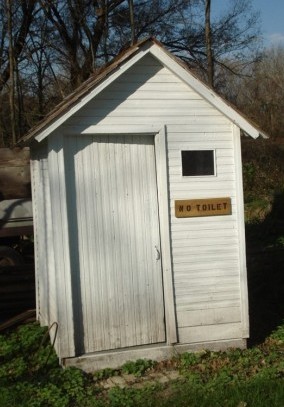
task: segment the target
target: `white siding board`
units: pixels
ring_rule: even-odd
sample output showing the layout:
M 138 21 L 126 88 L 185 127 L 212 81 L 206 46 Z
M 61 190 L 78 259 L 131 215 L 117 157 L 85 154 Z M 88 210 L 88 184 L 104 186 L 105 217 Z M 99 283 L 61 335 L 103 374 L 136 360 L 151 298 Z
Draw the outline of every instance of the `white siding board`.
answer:
M 155 103 L 155 105 L 151 106 L 146 102 L 144 108 L 140 104 L 134 107 L 131 102 L 129 107 L 119 106 L 114 109 L 111 114 L 113 118 L 119 118 L 128 117 L 130 114 L 134 117 L 141 117 L 141 109 L 143 109 L 144 116 L 156 118 L 154 117 L 167 117 L 170 123 L 178 123 L 175 119 L 178 117 L 186 117 L 192 122 L 190 123 L 203 124 L 208 121 L 207 116 L 208 112 L 210 116 L 210 123 L 221 125 L 228 125 L 228 119 L 216 114 L 216 111 L 202 110 L 199 116 L 196 116 L 196 112 L 193 108 L 182 106 L 178 109 L 173 118 L 173 111 L 172 106 L 166 107 L 165 108 L 164 103 L 159 104 Z M 100 107 L 101 108 L 88 109 L 90 110 L 82 112 L 76 117 L 80 117 L 82 122 L 87 125 L 99 120 L 109 113 L 109 109 Z M 210 136 L 208 131 L 208 140 L 213 140 L 217 136 L 212 132 Z M 184 138 L 182 135 L 177 136 L 178 141 L 183 138 L 186 141 L 189 141 L 185 132 Z M 69 120 L 68 124 L 76 123 L 79 118 Z
M 207 193 L 205 188 L 199 191 L 197 190 L 192 192 L 190 196 L 190 199 L 206 198 L 215 198 L 227 196 L 229 197 L 230 195 L 230 188 L 225 188 L 217 187 L 215 193 L 213 189 L 211 191 L 207 191 Z M 180 190 L 176 190 L 175 192 L 170 194 L 171 199 L 173 200 L 188 199 L 188 195 L 186 195 L 184 191 Z M 172 216 L 172 222 L 174 223 L 177 221 L 181 221 L 175 218 L 174 220 L 174 211 L 173 209 Z M 224 217 L 225 216 L 216 216 L 216 221 L 221 219 L 222 217 L 222 222 Z M 236 215 L 233 211 L 232 218 L 233 221 L 235 216 L 236 219 Z M 232 194 L 230 198 L 234 197 Z
M 223 174 L 234 174 L 234 179 L 236 178 L 235 176 L 235 172 L 233 166 L 229 164 L 223 165 L 219 162 L 221 161 L 217 159 L 218 173 Z
M 207 292 L 192 292 L 191 295 L 188 295 L 184 292 L 180 294 L 176 293 L 177 303 L 180 304 L 187 305 L 191 310 L 191 305 L 195 305 L 203 303 L 209 304 L 212 302 L 216 301 L 220 302 L 226 300 L 240 299 L 240 295 L 238 290 L 231 289 L 233 290 L 226 290 L 218 292 L 219 291 L 213 291 L 209 293 Z M 180 308 L 177 304 L 177 310 Z M 198 309 L 203 309 L 203 306 L 201 307 Z
M 177 316 L 179 312 L 198 311 L 200 312 L 213 309 L 217 309 L 219 308 L 224 309 L 232 307 L 240 307 L 240 299 L 237 295 L 235 298 L 231 298 L 227 300 L 223 299 L 220 301 L 213 301 L 207 302 L 209 301 L 188 303 L 187 302 L 183 303 L 180 301 L 178 306 L 177 309 Z M 208 340 L 210 340 L 210 338 L 208 335 Z
M 207 281 L 203 281 L 199 280 L 198 284 L 194 284 L 189 280 L 187 280 L 188 283 L 191 284 L 191 287 L 186 287 L 185 284 L 186 280 L 181 281 L 176 286 L 176 296 L 186 296 L 188 295 L 193 298 L 196 297 L 200 298 L 204 296 L 205 299 L 212 298 L 216 295 L 226 295 L 226 297 L 229 293 L 233 293 L 238 295 L 239 289 L 239 285 L 234 282 L 227 283 L 221 282 L 217 282 L 214 278 L 214 281 L 210 281 L 208 278 Z
M 226 174 L 235 174 L 234 167 L 230 164 L 221 164 L 222 160 L 220 160 L 217 156 L 216 163 L 216 176 Z M 186 182 L 187 178 L 183 177 L 182 174 L 182 169 L 180 164 L 181 158 L 181 157 L 177 158 L 172 159 L 172 164 L 169 168 L 169 171 L 170 175 L 179 175 L 179 178 L 185 182 Z M 206 177 L 200 178 L 202 177 L 195 176 L 195 180 L 197 179 L 201 180 Z M 211 176 L 205 179 L 211 179 L 215 176 Z
M 221 156 L 219 153 L 216 157 L 217 163 L 220 167 L 220 165 L 227 166 L 231 166 L 233 169 L 234 165 L 233 157 L 227 156 Z
M 233 160 L 233 164 L 234 162 L 234 152 L 230 149 L 216 149 L 215 153 L 216 157 L 217 160 L 222 159 L 229 160 Z M 169 165 L 170 167 L 172 163 L 177 165 L 179 163 L 174 160 L 180 160 L 180 151 L 176 150 L 171 150 L 171 148 L 168 152 Z M 192 133 L 189 133 L 189 140 L 190 138 L 190 134 Z M 200 136 L 199 134 L 199 138 L 200 140 Z
M 225 248 L 219 246 L 215 251 L 212 247 L 210 248 L 202 247 L 197 250 L 192 249 L 192 250 L 188 249 L 182 253 L 176 253 L 176 251 L 173 247 L 173 256 L 176 260 L 176 262 L 186 262 L 190 263 L 197 262 L 198 257 L 203 257 L 202 261 L 205 262 L 205 261 L 209 262 L 214 259 L 216 259 L 221 256 L 224 260 L 233 259 L 238 260 L 238 252 L 236 251 L 236 247 L 234 251 L 230 250 L 230 252 L 226 246 L 227 253 L 223 255 Z
M 196 252 L 196 250 L 204 252 L 204 250 L 210 251 L 218 245 L 218 247 L 221 252 L 226 249 L 226 246 L 230 246 L 228 247 L 237 249 L 239 241 L 237 237 L 220 237 L 210 238 L 198 236 L 193 236 L 192 234 L 191 238 L 174 240 L 173 249 L 175 255 L 190 253 L 192 251 Z
M 225 239 L 229 238 L 236 239 L 236 242 L 238 242 L 238 234 L 236 229 L 232 230 L 231 228 L 224 229 L 220 227 L 216 229 L 212 230 L 209 224 L 205 225 L 205 229 L 201 229 L 198 224 L 193 233 L 191 227 L 191 231 L 182 230 L 177 234 L 175 234 L 175 240 L 178 240 L 179 247 L 180 246 L 187 243 L 188 241 L 188 245 L 192 245 L 197 239 L 204 238 L 205 243 L 207 244 L 211 242 L 214 244 L 214 239 Z
M 233 229 L 237 229 L 237 223 L 236 225 L 237 218 L 236 213 L 233 212 L 232 215 L 216 216 L 212 216 L 188 218 L 177 218 L 174 216 L 173 215 L 171 220 L 172 226 L 172 230 L 191 230 L 191 227 L 198 226 L 206 228 L 210 225 L 212 225 L 212 229 L 216 228 L 218 229 L 223 227 L 223 224 L 227 224 L 227 226 Z M 174 200 L 176 197 L 175 195 L 173 200 L 172 198 L 171 207 L 174 215 Z M 186 199 L 188 194 L 184 194 L 182 199 Z M 199 197 L 199 195 L 195 195 L 195 198 Z M 208 193 L 208 199 L 210 196 Z M 220 196 L 223 197 L 223 195 Z
M 225 150 L 219 149 L 217 150 L 216 151 L 216 155 L 217 159 L 220 157 L 225 157 L 227 158 L 232 157 L 234 160 L 235 156 L 234 158 L 234 152 L 231 148 L 231 150 Z
M 196 182 L 191 184 L 190 189 L 193 198 L 194 192 L 197 197 L 200 192 L 207 191 L 207 198 L 213 197 L 211 198 L 217 197 L 221 195 L 221 197 L 226 196 L 230 196 L 230 191 L 232 191 L 234 186 L 234 182 L 230 180 L 229 181 L 225 180 L 220 180 L 213 182 Z M 175 192 L 183 192 L 183 196 L 186 197 L 185 193 L 188 184 L 179 182 L 181 183 L 176 183 L 172 184 L 171 191 L 172 197 L 174 197 Z
M 231 265 L 228 267 L 221 262 L 215 261 L 212 266 L 212 267 L 209 271 L 206 262 L 200 264 L 195 269 L 194 264 L 189 265 L 183 270 L 177 266 L 176 273 L 177 278 L 175 286 L 181 288 L 182 290 L 187 288 L 182 284 L 186 281 L 191 285 L 188 289 L 195 289 L 202 288 L 204 285 L 211 284 L 215 291 L 217 285 L 226 284 L 232 284 L 239 289 L 239 275 L 238 268 Z M 211 271 L 214 270 L 214 273 Z
M 182 311 L 177 313 L 178 324 L 180 328 L 202 325 L 214 325 L 228 323 L 232 323 L 241 322 L 241 313 L 239 307 L 230 307 L 228 308 L 219 308 L 202 310 L 186 311 Z
M 112 85 L 112 90 L 118 92 L 122 91 L 123 93 L 127 88 L 128 92 L 135 91 L 139 85 L 139 92 L 159 92 L 159 94 L 166 92 L 175 92 L 188 93 L 188 87 L 184 84 L 178 80 L 174 81 L 169 79 L 173 77 L 169 74 L 166 78 L 165 74 L 164 76 L 157 76 L 151 79 L 147 79 L 146 75 L 146 82 L 144 82 L 144 78 L 137 77 L 137 80 L 135 82 L 135 77 L 131 79 L 126 78 L 125 82 L 117 82 Z M 192 93 L 192 98 L 196 97 L 196 100 L 201 100 L 201 98 L 197 96 L 193 91 Z M 156 78 L 156 80 L 152 79 Z
M 186 224 L 190 225 L 190 229 L 185 228 L 185 225 L 177 218 L 173 217 L 171 228 L 173 233 L 177 232 L 179 233 L 175 233 L 175 238 L 179 239 L 179 236 L 183 237 L 183 234 L 191 235 L 194 231 L 210 231 L 214 228 L 215 232 L 219 230 L 222 232 L 226 233 L 226 229 L 236 230 L 236 226 L 235 226 L 234 222 L 237 218 L 232 216 L 228 220 L 228 216 L 224 216 L 220 217 L 216 216 L 208 218 L 203 222 L 200 220 L 203 218 L 185 218 Z
M 173 139 L 169 140 L 169 148 L 174 147 L 178 143 L 186 143 L 191 147 L 194 143 L 198 145 L 201 141 L 208 142 L 209 146 L 212 144 L 216 150 L 215 143 L 219 143 L 223 142 L 227 143 L 230 139 L 230 133 L 226 132 L 226 133 L 219 132 L 217 133 L 209 132 L 205 133 L 202 130 L 202 140 L 199 133 L 195 133 L 188 130 L 187 132 L 180 131 L 178 130 L 182 130 L 177 125 L 176 129 L 175 134 Z M 210 123 L 223 124 L 219 117 L 212 116 L 212 123 L 210 117 Z M 196 122 L 199 119 L 195 118 Z M 207 149 L 211 149 L 208 146 Z M 202 120 L 204 119 L 202 116 Z M 208 123 L 208 118 L 207 121 Z
M 166 76 L 160 76 L 159 81 L 151 81 L 151 77 L 147 82 L 131 82 L 126 80 L 125 82 L 116 82 L 111 86 L 112 91 L 117 92 L 126 92 L 126 89 L 129 93 L 136 91 L 139 85 L 139 92 L 153 92 L 158 91 L 160 94 L 164 92 L 185 93 L 188 98 L 189 91 L 192 96 L 192 100 L 200 101 L 202 98 L 194 92 L 191 93 L 188 87 L 179 81 L 167 80 Z
M 223 180 L 224 181 L 235 181 L 235 173 L 227 173 L 227 172 L 223 174 L 218 170 L 215 175 L 210 176 L 206 177 L 204 176 L 203 178 L 198 176 L 190 177 L 183 176 L 180 174 L 171 174 L 169 168 L 169 177 L 172 182 L 179 187 L 181 184 L 185 189 L 189 186 L 193 188 L 197 186 L 197 188 L 202 190 L 205 186 L 211 184 L 215 184 L 217 188 L 220 184 L 220 183 L 224 184 Z M 234 184 L 233 182 L 232 185 Z
M 195 182 L 196 182 L 195 186 L 198 182 L 199 181 L 201 185 L 204 182 L 219 183 L 225 181 L 235 181 L 235 173 L 229 172 L 221 172 L 220 168 L 218 168 L 218 174 L 215 174 L 219 177 L 214 178 L 213 176 L 209 178 L 207 178 L 207 180 L 201 178 L 195 177 Z M 173 182 L 178 185 L 180 184 L 184 187 L 188 182 L 185 177 L 182 177 L 181 174 L 172 174 L 171 171 L 169 175 L 171 182 Z M 199 186 L 198 184 L 197 189 Z
M 204 136 L 209 133 L 213 132 L 218 133 L 227 133 L 229 137 L 231 134 L 231 124 L 227 122 L 221 125 L 211 124 L 210 120 L 201 124 L 196 124 L 189 127 L 188 128 L 188 124 L 191 124 L 191 117 L 184 116 L 182 123 L 181 125 L 181 120 L 176 119 L 171 117 L 167 119 L 168 124 L 167 128 L 169 133 L 186 133 L 190 135 L 192 133 L 200 133 L 204 135 Z M 198 115 L 198 109 L 196 113 Z M 169 143 L 171 140 L 169 137 Z M 173 140 L 174 142 L 174 137 Z M 190 144 L 190 139 L 189 142 Z
M 179 339 L 181 343 L 188 343 L 201 342 L 206 341 L 209 337 L 211 341 L 224 340 L 229 339 L 238 338 L 242 337 L 242 331 L 240 323 L 227 323 L 229 324 L 207 325 L 199 326 L 183 328 L 179 328 Z
M 180 125 L 181 119 L 184 124 L 191 125 L 191 131 L 204 134 L 213 131 L 221 133 L 228 133 L 230 130 L 230 125 L 224 122 L 217 117 L 213 116 L 212 124 L 202 124 L 202 120 L 198 120 L 193 116 L 183 116 L 178 114 L 173 117 L 170 116 L 165 112 L 160 111 L 155 114 L 149 108 L 149 115 L 145 115 L 141 116 L 141 112 L 129 112 L 124 115 L 120 115 L 108 117 L 93 116 L 93 118 L 85 117 L 80 120 L 80 125 L 89 128 L 90 133 L 94 124 L 98 126 L 113 125 L 124 125 L 126 121 L 130 125 L 146 125 L 150 122 L 148 116 L 152 118 L 159 117 L 159 122 L 167 121 L 167 123 L 173 127 L 172 132 L 179 133 L 185 133 L 185 128 Z M 66 125 L 66 126 L 71 127 L 76 124 L 78 119 L 70 119 Z M 224 148 L 226 148 L 226 144 L 224 142 Z
M 206 280 L 209 278 L 215 281 L 219 281 L 219 279 L 225 279 L 238 278 L 239 274 L 237 262 L 231 263 L 227 266 L 221 261 L 214 261 L 210 270 L 209 271 L 207 263 L 200 263 L 196 265 L 192 264 L 193 265 L 187 265 L 184 270 L 180 267 L 177 266 L 175 271 L 179 279 L 177 280 L 176 285 L 180 284 L 180 281 L 187 280 L 197 284 L 201 281 Z M 214 270 L 214 275 L 212 276 L 212 270 Z
M 217 163 L 218 173 L 222 175 L 221 176 L 225 174 L 235 174 L 231 166 L 227 165 L 222 166 L 218 165 L 218 161 L 217 159 Z M 180 177 L 182 177 L 182 170 L 180 165 L 172 165 L 169 169 L 170 176 L 174 176 L 177 175 Z M 179 160 L 180 162 L 180 159 Z
M 185 294 L 180 295 L 176 293 L 177 307 L 177 313 L 181 306 L 189 310 L 198 309 L 203 310 L 201 309 L 213 308 L 217 308 L 216 302 L 218 303 L 220 308 L 224 308 L 226 302 L 234 301 L 238 301 L 237 305 L 240 306 L 240 296 L 238 292 L 234 291 L 229 291 L 225 292 L 216 292 L 208 294 L 209 293 L 192 293 L 189 299 Z
M 99 103 L 95 102 L 96 101 L 91 102 L 76 113 L 76 118 L 92 116 L 95 112 L 100 111 L 102 116 L 111 111 L 117 112 L 118 109 L 122 111 L 127 110 L 130 112 L 133 110 L 140 109 L 142 114 L 142 110 L 159 107 L 159 109 L 174 109 L 178 111 L 182 109 L 186 111 L 188 116 L 196 115 L 196 110 L 202 116 L 208 115 L 211 116 L 217 116 L 222 117 L 218 111 L 206 103 L 202 100 L 193 100 L 189 94 L 187 100 L 177 100 L 173 101 L 169 99 L 163 99 L 161 104 L 157 105 L 157 101 L 155 100 L 124 99 L 119 97 L 120 93 L 116 92 L 111 99 L 107 99 L 101 98 Z M 171 116 L 174 117 L 174 110 L 172 110 Z
M 220 149 L 226 150 L 227 149 L 231 149 L 232 147 L 232 143 L 230 140 L 222 141 L 224 140 L 220 140 L 211 141 L 206 139 L 208 138 L 204 137 L 201 137 L 204 135 L 200 135 L 199 140 L 194 141 L 190 142 L 186 141 L 180 142 L 175 140 L 173 141 L 169 141 L 169 148 L 173 150 L 180 150 L 178 151 L 189 149 L 209 150 L 211 149 L 215 150 Z M 187 136 L 190 137 L 190 135 Z
M 139 67 L 143 69 L 142 72 L 145 72 L 145 67 L 155 67 L 159 68 L 160 71 L 161 67 L 161 63 L 155 58 L 154 59 L 151 55 L 147 55 L 147 53 L 140 62 L 139 60 L 139 64 L 138 69 Z
M 174 256 L 175 261 L 174 270 L 174 277 L 176 277 L 176 275 L 175 270 L 178 269 L 183 268 L 183 270 L 186 270 L 188 266 L 191 267 L 195 265 L 193 264 L 198 264 L 198 259 L 201 255 L 197 252 L 195 256 L 191 253 L 184 256 Z M 210 263 L 218 261 L 220 258 L 220 253 L 216 253 L 212 254 L 207 253 L 207 256 L 203 256 L 202 260 L 202 264 L 207 264 L 208 269 L 211 269 Z M 228 263 L 229 264 L 233 261 L 238 261 L 239 259 L 237 254 L 231 253 L 227 253 L 223 255 L 222 256 L 222 263 L 224 264 Z M 190 258 L 193 257 L 192 259 Z
M 147 71 L 141 72 L 141 68 L 139 71 L 136 66 L 130 69 L 127 73 L 127 75 L 123 75 L 119 78 L 117 80 L 112 86 L 120 84 L 126 84 L 130 83 L 139 84 L 147 86 L 148 84 L 160 82 L 162 86 L 165 82 L 176 83 L 183 86 L 184 91 L 188 91 L 188 86 L 177 77 L 173 75 L 167 68 L 161 68 L 160 64 L 160 69 L 154 66 L 154 71 L 157 73 L 153 76 L 150 76 L 149 73 L 152 69 L 147 69 Z M 192 90 L 193 94 L 194 93 L 200 98 L 198 94 Z
M 109 89 L 104 91 L 97 97 L 95 102 L 92 103 L 98 103 L 98 101 L 102 100 L 109 101 L 107 100 L 116 101 L 126 100 L 130 101 L 135 100 L 139 100 L 143 101 L 148 100 L 156 101 L 163 100 L 163 97 L 173 101 L 176 100 L 183 100 L 192 101 L 192 92 L 178 91 L 163 91 L 165 92 L 146 91 L 134 92 L 130 95 L 128 90 L 120 91 L 116 91 L 111 89 L 111 84 Z M 208 106 L 202 99 L 194 95 L 197 101 L 200 101 L 200 106 Z

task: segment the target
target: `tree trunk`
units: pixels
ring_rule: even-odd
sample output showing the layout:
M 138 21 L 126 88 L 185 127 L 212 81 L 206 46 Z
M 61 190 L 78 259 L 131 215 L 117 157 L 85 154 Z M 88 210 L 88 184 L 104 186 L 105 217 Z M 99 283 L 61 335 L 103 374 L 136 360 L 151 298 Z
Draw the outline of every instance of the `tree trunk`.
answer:
M 15 96 L 14 65 L 13 39 L 12 30 L 12 19 L 11 2 L 10 0 L 6 0 L 7 18 L 8 33 L 9 47 L 9 72 L 10 80 L 9 95 L 10 113 L 11 129 L 12 139 L 12 143 L 15 144 L 16 142 L 16 137 L 15 114 Z
M 129 6 L 129 15 L 130 19 L 131 37 L 131 45 L 133 45 L 136 41 L 135 30 L 134 13 L 134 9 L 133 0 L 128 0 Z
M 211 4 L 211 0 L 206 0 L 205 9 L 205 40 L 206 44 L 207 64 L 207 69 L 208 83 L 210 87 L 214 88 L 214 65 L 212 47 L 212 38 L 211 29 L 210 16 Z

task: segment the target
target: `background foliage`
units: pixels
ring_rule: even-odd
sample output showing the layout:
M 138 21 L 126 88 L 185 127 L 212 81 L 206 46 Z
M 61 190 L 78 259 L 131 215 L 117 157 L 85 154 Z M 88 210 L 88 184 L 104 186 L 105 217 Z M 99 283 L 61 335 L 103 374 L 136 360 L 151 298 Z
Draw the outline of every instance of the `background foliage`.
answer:
M 205 7 L 211 4 L 210 0 L 145 0 L 141 1 L 123 0 L 4 0 L 0 4 L 0 142 L 2 146 L 8 146 L 46 115 L 51 108 L 102 66 L 133 42 L 153 35 L 171 51 L 181 58 L 206 81 L 208 71 L 208 48 L 213 58 L 215 88 L 225 94 L 229 93 L 224 85 L 224 77 L 250 75 L 249 66 L 260 59 L 261 43 L 258 13 L 252 9 L 250 0 L 231 0 L 227 2 L 222 13 L 210 20 L 210 48 L 205 34 Z M 236 96 L 230 92 L 231 99 L 237 100 Z M 129 6 L 133 2 L 133 13 Z

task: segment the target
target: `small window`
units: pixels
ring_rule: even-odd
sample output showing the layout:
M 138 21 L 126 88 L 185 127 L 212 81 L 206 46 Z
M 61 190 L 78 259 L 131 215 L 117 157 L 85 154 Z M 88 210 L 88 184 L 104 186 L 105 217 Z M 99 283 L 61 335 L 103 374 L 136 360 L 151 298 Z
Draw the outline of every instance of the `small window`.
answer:
M 200 176 L 215 175 L 214 152 L 214 150 L 192 150 L 188 151 L 181 151 L 182 159 L 182 176 Z

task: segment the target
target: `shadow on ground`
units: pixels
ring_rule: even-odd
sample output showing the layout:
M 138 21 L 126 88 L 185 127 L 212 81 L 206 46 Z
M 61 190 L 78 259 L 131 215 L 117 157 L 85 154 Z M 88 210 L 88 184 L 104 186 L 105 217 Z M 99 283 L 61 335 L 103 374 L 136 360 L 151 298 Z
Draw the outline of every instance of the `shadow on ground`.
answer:
M 261 342 L 284 321 L 284 192 L 281 193 L 275 196 L 271 211 L 264 221 L 252 224 L 246 226 L 247 254 L 248 283 L 249 297 L 250 321 L 250 336 L 249 345 L 253 345 Z

